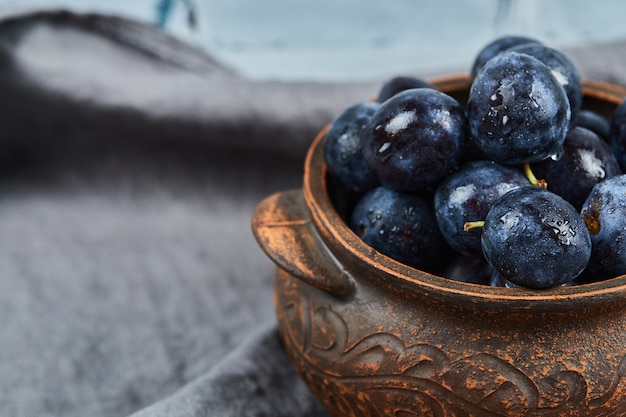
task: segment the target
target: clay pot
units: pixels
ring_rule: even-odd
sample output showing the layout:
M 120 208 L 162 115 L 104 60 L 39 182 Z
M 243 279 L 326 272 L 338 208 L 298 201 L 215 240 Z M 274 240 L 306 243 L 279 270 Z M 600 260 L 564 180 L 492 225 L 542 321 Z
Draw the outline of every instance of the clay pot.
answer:
M 597 283 L 538 291 L 515 288 L 497 288 L 453 281 L 403 265 L 367 246 L 350 230 L 338 212 L 335 198 L 327 181 L 322 131 L 311 146 L 305 164 L 302 190 L 292 190 L 270 196 L 258 205 L 252 220 L 253 230 L 261 247 L 278 266 L 275 279 L 275 306 L 279 328 L 290 360 L 313 393 L 333 416 L 609 416 L 626 415 L 626 275 Z M 626 95 L 626 90 L 606 83 L 584 81 L 584 107 L 609 116 Z M 466 102 L 470 82 L 465 76 L 433 81 L 440 90 Z

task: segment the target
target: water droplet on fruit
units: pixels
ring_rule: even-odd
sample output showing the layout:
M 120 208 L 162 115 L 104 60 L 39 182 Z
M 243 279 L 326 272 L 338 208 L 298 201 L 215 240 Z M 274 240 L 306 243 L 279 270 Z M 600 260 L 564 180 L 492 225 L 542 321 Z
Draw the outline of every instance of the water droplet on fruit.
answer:
M 561 152 L 550 155 L 549 157 L 551 160 L 556 161 L 560 160 L 562 156 L 562 154 Z
M 380 147 L 378 150 L 378 153 L 383 153 L 392 146 L 390 142 L 384 142 Z
M 572 245 L 572 240 L 576 235 L 576 231 L 570 226 L 570 222 L 566 219 L 562 219 L 548 218 L 543 215 L 539 215 L 542 223 L 549 227 L 557 237 L 560 243 L 567 245 Z
M 497 93 L 501 96 L 504 103 L 510 103 L 515 100 L 516 95 L 515 86 L 517 82 L 513 81 L 514 82 L 506 82 L 500 85 L 498 89 L 497 88 Z
M 503 229 L 510 230 L 516 227 L 520 221 L 521 215 L 519 212 L 508 212 L 499 218 L 502 223 L 502 225 Z

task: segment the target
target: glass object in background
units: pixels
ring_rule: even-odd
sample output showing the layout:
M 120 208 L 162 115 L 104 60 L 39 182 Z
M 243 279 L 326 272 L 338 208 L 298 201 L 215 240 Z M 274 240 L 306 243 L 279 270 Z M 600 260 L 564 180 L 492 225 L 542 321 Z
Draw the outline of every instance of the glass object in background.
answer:
M 154 23 L 163 29 L 201 48 L 207 48 L 209 41 L 208 35 L 207 20 L 208 13 L 205 9 L 206 5 L 206 1 L 187 0 L 154 0 Z
M 157 14 L 156 19 L 156 24 L 164 29 L 169 19 L 175 6 L 178 2 L 186 9 L 187 23 L 190 29 L 195 30 L 197 27 L 197 8 L 195 4 L 192 0 L 159 0 L 156 5 L 156 10 Z
M 497 37 L 512 33 L 525 34 L 531 36 L 538 36 L 537 31 L 537 16 L 538 4 L 536 0 L 526 0 L 522 1 L 514 0 L 497 0 L 497 3 L 493 23 L 495 36 Z

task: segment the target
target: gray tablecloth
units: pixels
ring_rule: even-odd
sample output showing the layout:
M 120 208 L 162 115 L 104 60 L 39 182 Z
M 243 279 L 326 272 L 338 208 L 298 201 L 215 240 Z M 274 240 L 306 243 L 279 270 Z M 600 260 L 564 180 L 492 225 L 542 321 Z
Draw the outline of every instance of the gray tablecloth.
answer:
M 376 94 L 381 83 L 264 82 L 245 80 L 207 55 L 173 39 L 154 28 L 120 18 L 52 11 L 1 16 L 0 29 L 0 410 L 1 416 L 129 416 L 141 417 L 256 416 L 326 416 L 290 367 L 277 335 L 272 302 L 273 265 L 256 244 L 249 227 L 254 206 L 270 193 L 300 186 L 304 154 L 315 133 L 344 107 Z M 626 85 L 626 42 L 567 52 L 585 76 Z

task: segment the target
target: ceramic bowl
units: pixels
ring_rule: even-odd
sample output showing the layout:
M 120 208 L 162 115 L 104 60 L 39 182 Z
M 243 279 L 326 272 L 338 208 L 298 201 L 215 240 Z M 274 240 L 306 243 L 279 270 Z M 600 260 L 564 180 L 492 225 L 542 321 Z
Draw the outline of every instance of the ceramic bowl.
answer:
M 292 364 L 313 393 L 332 416 L 611 416 L 626 415 L 626 276 L 583 285 L 542 290 L 491 287 L 454 281 L 408 267 L 370 248 L 353 233 L 342 218 L 328 182 L 323 153 L 324 130 L 311 145 L 305 163 L 302 189 L 290 190 L 270 196 L 259 204 L 252 218 L 253 231 L 261 247 L 277 265 L 274 293 L 278 326 Z M 584 107 L 609 117 L 626 95 L 626 89 L 601 82 L 584 81 Z M 471 81 L 466 76 L 432 80 L 436 87 L 465 103 Z

